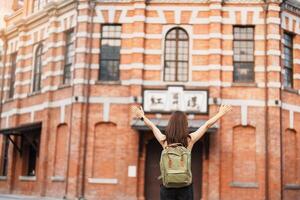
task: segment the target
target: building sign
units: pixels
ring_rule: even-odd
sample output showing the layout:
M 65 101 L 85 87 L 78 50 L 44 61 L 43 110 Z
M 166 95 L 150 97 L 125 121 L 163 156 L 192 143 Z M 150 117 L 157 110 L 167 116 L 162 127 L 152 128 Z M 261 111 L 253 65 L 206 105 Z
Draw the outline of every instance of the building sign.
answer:
M 182 87 L 176 86 L 177 87 L 172 86 L 165 90 L 158 90 L 146 89 L 143 94 L 144 96 L 143 107 L 146 112 L 170 112 L 174 111 L 179 110 L 191 113 L 201 113 L 205 114 L 208 113 L 208 90 L 186 90 Z

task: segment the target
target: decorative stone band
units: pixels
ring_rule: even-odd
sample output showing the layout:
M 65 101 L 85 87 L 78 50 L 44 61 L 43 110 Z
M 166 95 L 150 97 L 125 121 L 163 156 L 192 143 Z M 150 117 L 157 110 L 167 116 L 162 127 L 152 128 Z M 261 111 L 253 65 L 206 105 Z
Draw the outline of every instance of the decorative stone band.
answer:
M 114 178 L 89 178 L 88 181 L 89 183 L 100 184 L 116 184 L 118 183 L 118 179 Z
M 53 182 L 61 182 L 65 181 L 65 177 L 61 176 L 52 176 L 51 179 Z
M 19 176 L 19 180 L 22 181 L 36 181 L 36 176 Z
M 231 188 L 232 187 L 245 188 L 258 188 L 258 183 L 256 182 L 240 182 L 234 181 L 230 183 Z
M 290 190 L 300 190 L 300 184 L 285 184 L 284 187 L 285 189 Z

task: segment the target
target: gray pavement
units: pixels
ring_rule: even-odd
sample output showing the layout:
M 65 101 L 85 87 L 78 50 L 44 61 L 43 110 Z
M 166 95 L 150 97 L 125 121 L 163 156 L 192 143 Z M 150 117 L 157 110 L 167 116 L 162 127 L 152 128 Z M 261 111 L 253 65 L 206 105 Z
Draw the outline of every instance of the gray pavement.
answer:
M 56 198 L 44 197 L 38 197 L 32 196 L 16 195 L 12 195 L 0 194 L 0 200 L 63 200 L 61 199 Z

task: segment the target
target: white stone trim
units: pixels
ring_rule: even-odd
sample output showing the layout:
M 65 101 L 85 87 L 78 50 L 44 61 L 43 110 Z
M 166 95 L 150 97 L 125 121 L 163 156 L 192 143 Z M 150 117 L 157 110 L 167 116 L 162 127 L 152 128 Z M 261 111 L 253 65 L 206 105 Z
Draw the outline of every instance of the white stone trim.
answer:
M 23 73 L 28 72 L 32 70 L 32 65 L 24 67 L 20 67 L 16 68 L 16 74 L 21 73 Z
M 214 54 L 227 55 L 233 55 L 233 51 L 231 50 L 214 49 L 209 49 L 207 50 L 193 50 L 191 51 L 191 55 L 210 55 Z
M 268 65 L 267 70 L 269 72 L 281 72 L 281 66 L 271 66 L 273 65 L 269 66 Z
M 103 102 L 103 115 L 102 113 L 103 117 L 103 121 L 105 122 L 108 122 L 110 118 L 110 103 L 106 102 Z
M 267 55 L 280 56 L 281 56 L 281 52 L 278 50 L 268 50 L 267 53 Z
M 247 99 L 222 99 L 220 103 L 227 104 L 234 106 L 245 106 L 249 107 L 247 106 L 263 107 L 265 106 L 265 101 L 261 100 L 249 99 L 245 100 Z
M 26 85 L 31 84 L 31 80 L 29 79 L 30 80 L 16 81 L 15 82 L 15 86 L 22 86 Z
M 254 68 L 254 72 L 264 72 L 265 71 L 265 67 L 263 66 L 255 66 Z
M 247 126 L 248 123 L 247 118 L 248 107 L 246 105 L 242 105 L 241 108 L 241 123 L 243 126 Z
M 282 102 L 280 100 L 276 100 L 270 99 L 269 101 L 268 99 L 267 105 L 270 107 L 278 107 L 282 106 Z M 275 102 L 278 101 L 278 103 Z
M 118 179 L 114 178 L 88 178 L 88 182 L 90 183 L 99 184 L 118 184 Z
M 18 55 L 17 58 L 17 62 L 25 60 L 30 59 L 33 57 L 33 54 L 31 53 L 23 55 Z
M 272 39 L 273 40 L 281 40 L 281 36 L 278 34 L 268 34 L 267 37 L 268 40 Z
M 60 123 L 64 123 L 65 121 L 65 106 L 61 106 L 60 109 Z
M 254 52 L 254 56 L 264 56 L 265 55 L 265 51 L 261 50 L 255 50 Z
M 147 64 L 149 65 L 145 64 L 144 67 L 145 70 L 163 70 L 163 66 L 159 65 L 151 65 Z
M 37 181 L 36 176 L 19 176 L 19 180 L 22 181 L 36 181 L 36 179 Z
M 143 84 L 143 80 L 139 79 L 131 79 L 127 80 L 121 80 L 121 84 L 124 85 L 142 85 Z
M 294 79 L 299 80 L 300 80 L 300 73 L 295 73 L 293 76 Z
M 291 109 L 289 112 L 289 128 L 293 129 L 294 127 L 294 113 Z
M 74 65 L 73 68 L 76 69 L 84 69 L 89 67 L 89 64 L 87 63 L 78 63 Z M 99 64 L 91 64 L 91 69 L 99 69 Z
M 281 23 L 281 19 L 278 17 L 268 17 L 267 20 L 267 24 L 276 24 L 280 25 Z
M 210 4 L 209 7 L 210 10 L 218 10 L 222 9 L 222 5 L 218 4 Z
M 265 40 L 265 35 L 254 35 L 254 37 L 255 39 L 253 40 Z
M 51 176 L 51 181 L 54 182 L 61 182 L 65 181 L 65 177 L 63 176 Z
M 260 88 L 265 88 L 266 87 L 265 82 L 257 82 L 257 87 Z
M 296 50 L 300 50 L 300 44 L 293 44 L 293 49 Z
M 279 82 L 268 82 L 267 85 L 267 87 L 272 88 L 281 88 L 281 83 Z
M 223 66 L 216 64 L 217 65 L 211 64 L 209 65 L 204 65 L 200 66 L 202 65 L 197 66 L 195 65 L 191 66 L 191 70 L 194 71 L 209 71 L 214 70 L 229 71 L 233 71 L 233 66 Z
M 295 64 L 300 64 L 300 59 L 294 59 L 293 62 Z
M 144 64 L 142 63 L 131 63 L 129 64 L 120 64 L 119 69 L 122 70 L 137 69 L 142 69 L 144 68 Z
M 79 32 L 76 34 L 76 38 L 90 38 L 90 34 L 91 36 L 90 32 Z M 92 33 L 92 36 L 91 37 L 95 39 L 100 39 L 101 37 L 101 33 Z
M 48 71 L 43 73 L 41 79 L 42 80 L 44 80 L 50 77 L 58 76 L 63 75 L 64 71 L 62 70 L 58 70 L 56 71 Z
M 286 103 L 283 102 L 282 104 L 282 108 L 287 110 L 300 113 L 300 106 L 298 105 L 294 105 Z
M 75 49 L 75 53 L 90 53 L 90 50 L 92 54 L 100 54 L 100 48 L 92 48 L 92 49 L 84 47 L 79 47 Z
M 47 57 L 42 63 L 43 66 L 49 64 L 47 63 L 56 62 L 64 61 L 64 55 L 60 55 L 62 56 Z
M 280 11 L 280 6 L 275 5 L 277 6 L 273 5 L 269 5 L 268 8 L 269 11 Z

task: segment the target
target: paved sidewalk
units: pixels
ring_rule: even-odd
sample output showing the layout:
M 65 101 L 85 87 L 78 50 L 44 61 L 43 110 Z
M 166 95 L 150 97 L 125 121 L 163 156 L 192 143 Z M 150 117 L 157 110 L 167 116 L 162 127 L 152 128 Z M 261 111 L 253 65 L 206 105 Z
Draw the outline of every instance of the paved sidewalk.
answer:
M 32 196 L 16 195 L 12 195 L 0 194 L 0 200 L 64 200 L 62 199 L 55 198 L 45 197 L 40 197 Z

